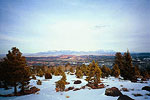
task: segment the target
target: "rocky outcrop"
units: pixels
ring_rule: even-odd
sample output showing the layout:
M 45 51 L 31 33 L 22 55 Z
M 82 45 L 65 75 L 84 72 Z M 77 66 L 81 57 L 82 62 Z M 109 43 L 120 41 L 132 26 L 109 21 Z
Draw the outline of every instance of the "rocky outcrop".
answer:
M 110 88 L 107 88 L 105 91 L 105 95 L 110 96 L 121 96 L 122 94 L 119 90 L 118 88 L 114 87 Z
M 74 84 L 79 84 L 83 83 L 79 80 L 75 81 L 74 80 Z
M 145 86 L 141 89 L 143 90 L 150 91 L 150 86 Z
M 119 97 L 117 100 L 135 100 L 126 95 L 122 95 L 120 96 Z

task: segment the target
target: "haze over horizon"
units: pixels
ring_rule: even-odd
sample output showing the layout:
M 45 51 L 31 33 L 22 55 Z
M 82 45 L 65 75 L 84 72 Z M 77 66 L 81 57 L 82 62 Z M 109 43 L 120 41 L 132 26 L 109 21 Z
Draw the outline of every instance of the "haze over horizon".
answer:
M 138 52 L 150 52 L 150 5 L 150 0 L 115 0 L 115 2 L 112 0 L 43 0 L 0 0 L 0 53 L 1 54 L 7 53 L 13 46 L 19 48 L 22 53 L 34 53 L 47 51 L 52 50 L 62 50 L 85 51 L 95 51 L 100 49 L 105 50 L 111 50 L 125 52 L 127 48 L 131 51 Z

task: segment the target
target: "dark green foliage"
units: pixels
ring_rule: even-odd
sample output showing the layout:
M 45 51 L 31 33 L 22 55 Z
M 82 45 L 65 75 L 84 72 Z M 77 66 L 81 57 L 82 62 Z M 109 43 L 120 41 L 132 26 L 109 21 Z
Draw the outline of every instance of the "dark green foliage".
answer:
M 125 54 L 124 52 L 124 56 L 122 57 L 124 57 L 123 64 L 123 69 L 121 73 L 121 76 L 125 79 L 127 79 L 132 80 L 134 77 L 134 69 L 132 63 L 132 58 L 128 50 Z
M 100 83 L 100 79 L 102 72 L 97 63 L 94 62 L 96 61 L 91 61 L 93 62 L 89 64 L 91 65 L 87 66 L 89 67 L 88 70 L 87 76 L 86 79 L 88 82 L 89 83 L 94 84 L 97 88 L 99 81 Z
M 58 76 L 62 74 L 63 72 L 62 67 L 60 66 L 56 68 L 54 74 L 56 76 Z
M 136 79 L 136 75 L 139 74 L 138 69 L 135 67 L 133 67 L 132 62 L 132 58 L 128 49 L 127 52 L 126 51 L 122 57 L 121 53 L 116 53 L 115 60 L 115 64 L 119 66 L 117 67 L 119 67 L 121 76 L 125 79 L 131 80 L 135 80 Z
M 32 79 L 36 80 L 36 79 L 35 75 L 32 75 Z
M 117 77 L 120 75 L 120 70 L 117 64 L 115 64 L 112 69 L 112 76 Z
M 58 91 L 64 91 L 65 89 L 65 81 L 64 80 L 60 80 L 56 82 L 56 88 L 58 88 Z
M 65 84 L 67 79 L 66 78 L 65 72 L 62 72 L 61 76 L 62 76 L 61 80 L 65 81 Z
M 60 74 L 58 70 L 56 69 L 54 73 L 55 76 L 59 76 Z
M 57 69 L 59 74 L 61 75 L 63 73 L 62 66 L 59 66 Z
M 83 74 L 81 70 L 77 70 L 76 75 L 77 78 L 82 78 L 83 76 Z
M 4 60 L 1 64 L 1 72 L 2 72 L 1 74 L 3 78 L 1 79 L 6 86 L 10 85 L 13 86 L 14 86 L 14 92 L 16 95 L 17 91 L 17 86 L 21 84 L 21 92 L 24 92 L 25 86 L 27 86 L 29 83 L 30 77 L 31 73 L 30 75 L 30 70 L 27 66 L 26 64 L 26 60 L 24 56 L 22 56 L 22 54 L 19 50 L 18 48 L 14 47 L 10 50 L 12 51 L 8 51 L 8 55 L 7 53 L 6 58 L 4 58 Z
M 37 83 L 37 85 L 42 85 L 42 81 L 40 80 L 38 80 Z
M 123 69 L 124 71 L 123 65 L 123 61 L 124 59 L 121 53 L 119 52 L 118 51 L 115 55 L 115 64 L 117 64 L 120 70 L 120 71 L 122 75 Z
M 67 82 L 66 81 L 66 76 L 64 72 L 62 72 L 61 76 L 62 74 L 62 76 L 61 80 L 57 81 L 56 84 L 57 91 L 64 91 L 65 90 L 65 86 Z
M 45 79 L 52 79 L 52 77 L 51 73 L 46 72 L 45 75 Z
M 134 76 L 138 78 L 140 75 L 140 71 L 138 66 L 137 64 L 134 68 Z
M 84 76 L 85 75 L 86 77 L 87 73 L 87 67 L 84 63 L 81 67 L 81 70 Z
M 70 69 L 71 74 L 72 73 L 74 73 L 74 71 L 72 67 Z
M 38 71 L 37 77 L 38 76 L 43 77 L 44 73 L 41 69 Z
M 103 77 L 108 77 L 111 73 L 111 72 L 110 68 L 109 68 L 104 65 L 103 65 L 101 69 L 102 71 L 102 77 L 105 78 Z
M 55 71 L 55 69 L 56 68 L 52 67 L 51 70 L 52 75 L 54 75 Z

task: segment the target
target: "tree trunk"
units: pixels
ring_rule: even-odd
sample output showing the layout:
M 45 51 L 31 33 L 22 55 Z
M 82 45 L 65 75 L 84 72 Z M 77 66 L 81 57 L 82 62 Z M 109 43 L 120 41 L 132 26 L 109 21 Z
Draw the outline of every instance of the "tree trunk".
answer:
M 14 93 L 16 96 L 17 92 L 17 84 L 15 82 L 14 87 Z
M 22 83 L 21 90 L 22 93 L 24 93 L 24 83 Z

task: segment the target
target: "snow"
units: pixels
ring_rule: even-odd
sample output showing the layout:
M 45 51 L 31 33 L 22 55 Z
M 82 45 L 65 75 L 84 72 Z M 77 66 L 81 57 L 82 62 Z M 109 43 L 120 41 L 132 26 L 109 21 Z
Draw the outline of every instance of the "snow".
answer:
M 26 95 L 22 96 L 6 97 L 0 97 L 0 100 L 117 100 L 118 97 L 107 96 L 106 97 L 105 92 L 106 88 L 114 87 L 116 87 L 119 89 L 123 88 L 127 88 L 129 91 L 130 92 L 126 92 L 120 91 L 124 94 L 127 95 L 132 98 L 136 100 L 146 100 L 150 99 L 150 96 L 147 96 L 146 93 L 150 93 L 150 92 L 144 90 L 140 90 L 145 86 L 150 86 L 150 81 L 146 81 L 149 83 L 133 83 L 129 81 L 121 80 L 120 80 L 117 78 L 111 77 L 105 78 L 101 78 L 102 82 L 106 85 L 109 85 L 102 89 L 91 89 L 88 87 L 87 87 L 84 89 L 83 89 L 76 91 L 71 90 L 66 92 L 56 92 L 55 89 L 55 82 L 62 78 L 60 77 L 62 76 L 53 76 L 53 78 L 51 79 L 46 79 L 43 77 L 38 77 L 36 78 L 42 80 L 42 85 L 37 85 L 36 82 L 38 80 L 32 80 L 30 81 L 30 85 L 38 87 L 40 90 L 38 93 L 34 94 Z M 76 78 L 75 75 L 67 75 L 66 73 L 67 77 L 67 82 L 71 82 L 70 83 L 69 85 L 66 85 L 66 88 L 74 86 L 75 88 L 79 88 L 82 86 L 86 85 L 88 83 L 84 80 L 85 78 L 84 76 L 83 79 Z M 0 88 L 0 94 L 8 94 L 13 92 L 13 88 L 8 90 L 4 90 L 3 88 Z M 73 84 L 75 80 L 80 80 L 83 82 L 80 84 Z M 143 95 L 144 96 L 140 96 L 136 97 L 133 95 L 132 96 L 133 92 L 135 94 L 139 93 Z M 69 96 L 69 98 L 66 98 L 66 96 Z M 121 86 L 122 84 L 124 86 L 122 87 Z M 130 89 L 134 89 L 134 91 L 132 90 Z

